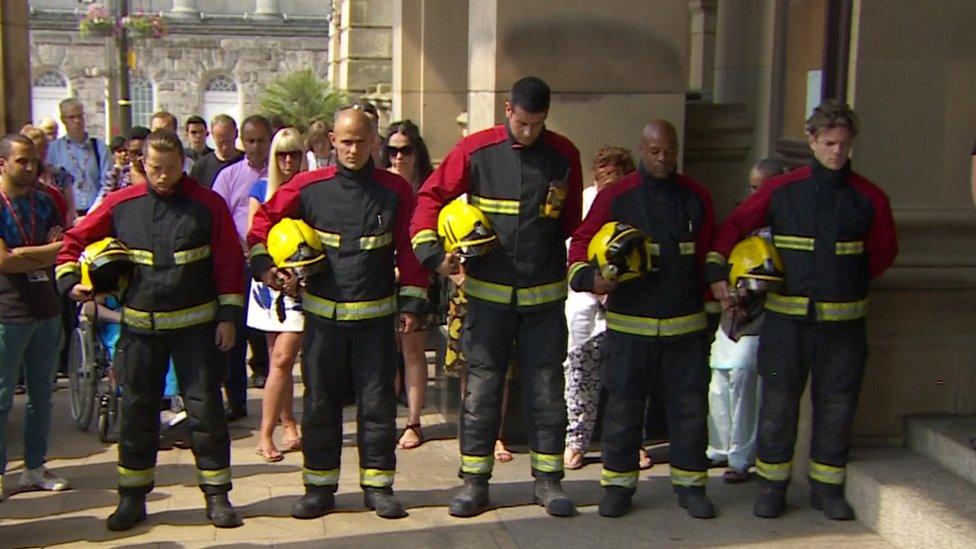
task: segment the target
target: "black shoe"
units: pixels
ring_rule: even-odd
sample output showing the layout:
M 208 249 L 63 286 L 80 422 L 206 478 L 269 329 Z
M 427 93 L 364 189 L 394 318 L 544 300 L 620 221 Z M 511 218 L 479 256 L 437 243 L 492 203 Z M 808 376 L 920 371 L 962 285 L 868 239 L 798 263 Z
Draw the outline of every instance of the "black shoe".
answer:
M 705 493 L 705 488 L 701 486 L 694 486 L 690 487 L 676 487 L 675 490 L 678 495 L 678 501 L 680 506 L 688 511 L 689 515 L 695 518 L 708 519 L 715 517 L 715 510 L 713 505 Z
M 266 384 L 266 376 L 259 374 L 252 374 L 250 379 L 252 388 L 259 388 L 263 389 Z
M 125 531 L 131 529 L 137 524 L 143 522 L 147 517 L 145 506 L 146 494 L 121 494 L 117 508 L 107 519 L 107 528 L 112 531 Z
M 334 490 L 335 486 L 318 486 L 306 485 L 306 491 L 304 495 L 292 505 L 291 513 L 294 518 L 301 519 L 313 519 L 323 516 L 335 508 Z
M 205 496 L 206 504 L 206 516 L 216 528 L 235 528 L 242 525 L 243 521 L 231 504 L 226 493 L 221 494 L 213 494 Z
M 759 477 L 760 492 L 754 504 L 753 512 L 755 516 L 765 518 L 777 518 L 781 516 L 785 510 L 786 506 L 786 482 L 776 482 L 767 480 Z
M 228 422 L 236 421 L 247 417 L 248 415 L 246 405 L 229 405 L 225 409 L 225 414 Z
M 369 510 L 374 510 L 380 518 L 395 519 L 406 517 L 407 514 L 402 505 L 394 494 L 391 487 L 378 488 L 376 487 L 366 487 L 364 490 L 364 504 Z
M 810 505 L 815 509 L 822 511 L 825 516 L 833 520 L 852 520 L 856 517 L 853 509 L 844 497 L 844 486 L 840 485 L 828 484 L 816 481 L 810 480 L 811 493 L 810 494 Z
M 464 484 L 460 491 L 451 499 L 449 506 L 449 514 L 456 517 L 472 517 L 478 515 L 489 509 L 489 498 L 488 483 L 487 479 L 468 478 L 464 480 Z
M 608 517 L 620 517 L 626 514 L 630 509 L 632 505 L 632 497 L 636 490 L 617 486 L 605 486 L 604 493 L 599 503 L 598 511 L 601 516 Z
M 545 507 L 548 514 L 552 516 L 563 517 L 572 516 L 576 514 L 576 509 L 573 503 L 565 493 L 561 487 L 560 481 L 555 479 L 536 479 L 534 485 L 534 502 Z

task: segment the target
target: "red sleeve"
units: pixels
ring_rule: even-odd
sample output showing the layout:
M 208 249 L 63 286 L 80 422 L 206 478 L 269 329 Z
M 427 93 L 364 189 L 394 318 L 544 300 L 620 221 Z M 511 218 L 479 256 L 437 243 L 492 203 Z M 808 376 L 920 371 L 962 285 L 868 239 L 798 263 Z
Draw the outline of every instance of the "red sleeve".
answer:
M 262 246 L 261 252 L 266 242 L 269 231 L 280 220 L 287 217 L 296 217 L 300 209 L 301 191 L 304 187 L 315 182 L 330 178 L 335 174 L 335 166 L 323 169 L 298 174 L 278 189 L 270 200 L 261 205 L 254 215 L 251 228 L 247 235 L 247 243 L 252 249 L 253 255 L 255 246 Z
M 468 191 L 469 175 L 469 155 L 463 140 L 450 151 L 441 164 L 427 179 L 420 188 L 410 226 L 410 233 L 411 237 L 423 230 L 436 230 L 437 218 L 441 208 L 447 203 Z
M 244 256 L 234 222 L 222 198 L 208 189 L 197 184 L 187 177 L 185 184 L 192 184 L 195 191 L 201 193 L 206 192 L 211 194 L 205 202 L 211 214 L 211 249 L 214 256 L 213 278 L 220 298 L 236 294 L 241 296 L 240 304 L 243 308 L 244 281 Z M 225 304 L 222 298 L 221 305 Z
M 640 181 L 638 172 L 632 172 L 611 186 L 598 193 L 586 217 L 572 235 L 570 245 L 568 257 L 569 267 L 568 277 L 571 287 L 577 291 L 588 291 L 592 289 L 592 272 L 587 255 L 587 251 L 590 241 L 603 225 L 611 220 L 611 206 L 616 197 L 638 185 Z
M 58 287 L 62 294 L 67 292 L 76 284 L 80 283 L 80 268 L 78 260 L 86 246 L 110 235 L 114 232 L 112 216 L 112 211 L 117 204 L 127 199 L 145 194 L 144 186 L 137 186 L 124 189 L 107 195 L 100 206 L 84 217 L 80 223 L 70 228 L 65 232 L 61 247 L 56 260 L 56 276 Z
M 898 245 L 895 225 L 888 197 L 880 188 L 859 176 L 855 175 L 852 179 L 853 186 L 868 198 L 874 209 L 874 217 L 866 239 L 865 245 L 868 256 L 870 275 L 873 280 L 885 272 L 893 263 L 898 252 Z
M 555 149 L 569 161 L 570 167 L 566 182 L 566 195 L 561 213 L 560 220 L 565 238 L 570 238 L 576 229 L 580 226 L 582 213 L 582 173 L 580 155 L 578 150 L 566 137 L 547 131 L 546 135 L 547 143 Z
M 429 281 L 429 273 L 420 264 L 411 246 L 411 240 L 409 232 L 411 217 L 415 208 L 415 199 L 410 185 L 400 177 L 384 170 L 377 169 L 373 177 L 382 185 L 395 191 L 398 197 L 398 206 L 395 230 L 396 261 L 399 272 L 399 307 L 401 311 L 419 315 L 428 312 L 427 288 Z

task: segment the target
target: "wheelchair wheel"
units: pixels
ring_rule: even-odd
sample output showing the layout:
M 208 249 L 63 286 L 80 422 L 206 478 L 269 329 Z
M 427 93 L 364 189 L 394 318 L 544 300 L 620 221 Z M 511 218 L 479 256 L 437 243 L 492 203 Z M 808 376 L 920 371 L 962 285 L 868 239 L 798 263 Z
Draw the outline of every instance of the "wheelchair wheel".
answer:
M 93 326 L 89 322 L 82 321 L 79 326 L 72 332 L 69 350 L 69 392 L 71 413 L 77 427 L 82 430 L 86 430 L 90 425 L 94 411 L 95 403 L 95 392 L 99 376 L 97 361 L 95 356 L 93 339 L 95 335 Z
M 117 392 L 111 383 L 107 383 L 108 389 L 106 393 L 101 396 L 98 415 L 98 436 L 100 441 L 104 443 L 116 442 L 118 439 L 118 412 L 119 408 Z

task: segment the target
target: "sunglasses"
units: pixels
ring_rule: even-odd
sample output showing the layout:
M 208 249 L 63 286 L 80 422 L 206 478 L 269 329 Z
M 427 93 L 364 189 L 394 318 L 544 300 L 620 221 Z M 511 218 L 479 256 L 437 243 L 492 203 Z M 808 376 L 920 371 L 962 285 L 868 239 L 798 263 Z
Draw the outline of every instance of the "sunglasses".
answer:
M 391 158 L 395 158 L 398 154 L 402 154 L 405 156 L 411 156 L 414 152 L 414 147 L 410 145 L 399 147 L 389 146 L 389 144 L 386 148 L 387 156 Z
M 298 158 L 303 155 L 303 151 L 278 151 L 276 154 L 277 157 L 289 157 Z

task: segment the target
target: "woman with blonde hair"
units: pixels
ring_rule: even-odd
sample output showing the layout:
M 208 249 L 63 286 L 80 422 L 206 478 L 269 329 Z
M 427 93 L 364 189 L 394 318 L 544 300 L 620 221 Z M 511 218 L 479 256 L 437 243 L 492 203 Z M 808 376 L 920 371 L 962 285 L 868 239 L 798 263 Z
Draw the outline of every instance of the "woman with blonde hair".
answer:
M 301 440 L 293 410 L 293 366 L 301 345 L 304 322 L 300 299 L 282 295 L 284 316 L 280 317 L 281 307 L 276 305 L 280 293 L 259 282 L 252 281 L 249 296 L 250 301 L 247 314 L 247 326 L 265 332 L 271 355 L 269 372 L 264 390 L 260 436 L 256 452 L 267 462 L 275 462 L 283 459 L 282 451 L 278 450 L 273 441 L 274 430 L 280 418 L 284 432 L 281 450 L 288 451 L 301 449 Z M 304 140 L 300 132 L 291 126 L 279 130 L 272 139 L 267 179 L 260 179 L 253 185 L 249 195 L 249 225 L 261 204 L 269 200 L 281 186 L 289 181 L 296 174 L 306 169 Z

